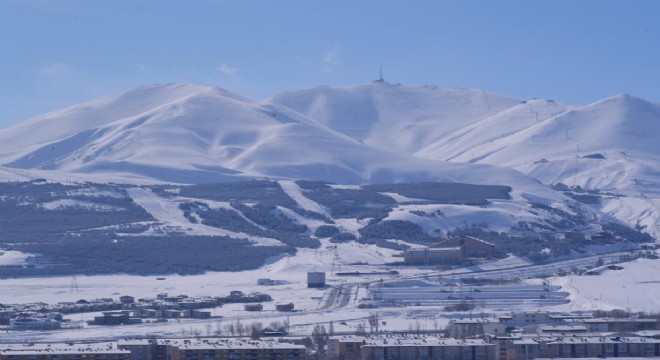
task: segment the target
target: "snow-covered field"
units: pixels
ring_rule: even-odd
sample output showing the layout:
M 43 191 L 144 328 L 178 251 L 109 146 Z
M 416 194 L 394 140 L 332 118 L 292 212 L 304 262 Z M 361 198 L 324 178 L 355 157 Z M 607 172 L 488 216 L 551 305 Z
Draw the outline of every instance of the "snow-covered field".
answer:
M 116 327 L 86 327 L 82 329 L 42 332 L 33 331 L 4 334 L 2 341 L 79 339 L 140 336 L 156 334 L 167 336 L 180 335 L 184 332 L 197 331 L 203 334 L 207 331 L 209 324 L 215 329 L 220 321 L 225 325 L 238 319 L 245 324 L 260 322 L 266 325 L 276 321 L 282 323 L 288 317 L 294 332 L 310 333 L 314 323 L 334 321 L 337 331 L 354 331 L 357 324 L 364 321 L 373 310 L 356 309 L 357 300 L 368 295 L 364 287 L 349 286 L 350 295 L 348 305 L 337 310 L 335 302 L 327 303 L 330 290 L 307 288 L 307 271 L 331 271 L 337 254 L 342 259 L 341 271 L 365 271 L 365 265 L 349 265 L 357 263 L 367 263 L 373 265 L 369 270 L 384 269 L 383 262 L 395 261 L 395 251 L 379 248 L 373 245 L 349 244 L 332 244 L 323 240 L 323 247 L 317 250 L 300 249 L 296 256 L 276 259 L 259 269 L 237 273 L 209 273 L 204 275 L 190 276 L 167 275 L 165 280 L 150 277 L 123 275 L 99 276 L 77 276 L 78 291 L 71 292 L 72 277 L 64 277 L 9 279 L 0 280 L 0 303 L 7 304 L 40 302 L 53 303 L 107 297 L 117 298 L 122 295 L 141 297 L 154 297 L 159 293 L 195 295 L 226 296 L 232 289 L 247 292 L 264 292 L 272 295 L 273 301 L 264 305 L 264 311 L 257 313 L 243 311 L 243 304 L 228 304 L 212 310 L 212 316 L 222 316 L 222 319 L 198 320 L 184 320 L 167 323 L 146 323 L 141 325 Z M 416 325 L 417 320 L 414 314 L 419 314 L 420 309 L 409 310 L 403 309 L 394 311 L 386 310 L 378 313 L 393 318 L 389 326 L 392 330 Z M 294 302 L 296 313 L 279 313 L 274 311 L 275 304 Z M 259 278 L 268 278 L 282 281 L 283 285 L 261 286 L 255 284 Z M 348 279 L 328 276 L 328 285 L 342 286 Z M 91 319 L 92 315 L 73 314 L 66 317 L 75 322 Z M 350 278 L 350 281 L 361 282 L 374 279 L 364 278 Z M 408 275 L 418 273 L 418 269 L 401 272 Z
M 598 276 L 580 276 L 572 275 L 553 279 L 552 283 L 560 286 L 570 293 L 570 303 L 557 308 L 564 310 L 592 310 L 596 308 L 607 310 L 612 309 L 628 309 L 635 311 L 657 312 L 660 307 L 660 260 L 640 259 L 632 262 L 619 264 L 625 268 L 621 270 L 609 270 Z

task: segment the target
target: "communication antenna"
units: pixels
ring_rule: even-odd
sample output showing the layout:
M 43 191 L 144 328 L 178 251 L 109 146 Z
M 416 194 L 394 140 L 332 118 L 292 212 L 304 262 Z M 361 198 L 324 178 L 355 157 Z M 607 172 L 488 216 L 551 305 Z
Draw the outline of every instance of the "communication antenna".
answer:
M 373 82 L 377 83 L 383 83 L 384 81 L 383 74 L 383 70 L 382 63 L 380 63 L 380 71 L 379 78 Z
M 333 262 L 332 264 L 331 273 L 336 274 L 335 270 L 341 271 L 341 261 L 338 251 L 337 245 L 335 245 L 334 248 Z

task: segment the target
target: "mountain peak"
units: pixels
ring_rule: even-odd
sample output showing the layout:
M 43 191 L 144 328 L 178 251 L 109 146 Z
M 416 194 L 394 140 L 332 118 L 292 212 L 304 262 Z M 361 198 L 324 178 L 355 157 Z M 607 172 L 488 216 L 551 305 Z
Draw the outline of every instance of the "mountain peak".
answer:
M 624 104 L 627 106 L 658 106 L 658 104 L 645 99 L 628 94 L 624 93 L 604 98 L 595 102 L 590 105 L 597 105 L 617 103 L 618 104 Z

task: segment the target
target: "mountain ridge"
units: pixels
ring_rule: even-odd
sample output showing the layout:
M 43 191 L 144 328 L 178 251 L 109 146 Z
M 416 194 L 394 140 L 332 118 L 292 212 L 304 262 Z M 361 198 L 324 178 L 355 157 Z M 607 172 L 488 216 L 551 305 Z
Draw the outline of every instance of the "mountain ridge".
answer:
M 117 95 L 42 115 L 0 131 L 0 177 L 10 180 L 33 176 L 67 180 L 122 181 L 133 183 L 200 183 L 234 181 L 246 178 L 259 178 L 327 181 L 346 184 L 364 184 L 418 181 L 435 181 L 513 186 L 515 194 L 526 194 L 543 202 L 566 201 L 567 195 L 583 200 L 582 190 L 598 192 L 598 202 L 587 204 L 636 226 L 640 224 L 660 235 L 660 172 L 657 167 L 660 150 L 654 139 L 660 135 L 660 104 L 621 93 L 580 107 L 541 99 L 521 100 L 476 89 L 411 86 L 378 82 L 345 87 L 322 87 L 276 94 L 264 100 L 253 100 L 220 88 L 193 84 L 148 85 Z M 544 185 L 567 185 L 570 191 L 553 191 Z

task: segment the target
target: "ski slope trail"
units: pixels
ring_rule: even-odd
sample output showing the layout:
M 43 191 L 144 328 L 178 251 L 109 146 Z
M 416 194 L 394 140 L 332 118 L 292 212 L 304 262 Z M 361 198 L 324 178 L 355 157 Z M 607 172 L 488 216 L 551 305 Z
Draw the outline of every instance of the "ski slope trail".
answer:
M 126 191 L 136 203 L 166 227 L 170 228 L 174 231 L 179 231 L 189 235 L 210 236 L 224 236 L 236 239 L 245 239 L 259 246 L 284 246 L 279 240 L 251 235 L 243 233 L 239 233 L 205 225 L 192 223 L 185 217 L 183 211 L 178 207 L 179 203 L 171 201 L 166 201 L 149 189 L 139 188 L 130 188 Z
M 299 207 L 305 210 L 323 215 L 329 218 L 331 217 L 328 211 L 323 206 L 312 200 L 308 198 L 303 194 L 302 190 L 295 181 L 291 180 L 282 180 L 277 182 L 284 192 L 292 199 L 297 203 Z

